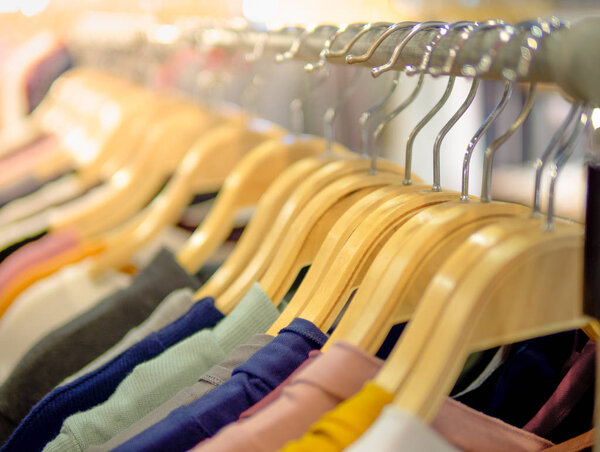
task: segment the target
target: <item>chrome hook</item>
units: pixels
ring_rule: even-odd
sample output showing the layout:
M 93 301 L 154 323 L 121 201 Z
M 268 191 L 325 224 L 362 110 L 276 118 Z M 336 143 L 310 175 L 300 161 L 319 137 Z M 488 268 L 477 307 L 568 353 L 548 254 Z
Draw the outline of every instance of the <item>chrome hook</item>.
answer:
M 446 136 L 449 132 L 468 109 L 473 102 L 479 86 L 479 78 L 474 78 L 467 96 L 459 108 L 450 119 L 442 128 L 436 137 L 433 148 L 433 178 L 432 191 L 441 191 L 441 145 Z M 473 23 L 466 26 L 459 35 L 460 39 L 449 51 L 449 55 L 441 69 L 440 73 L 450 74 L 453 69 L 459 52 L 467 41 L 476 28 L 481 25 L 477 23 Z
M 541 189 L 541 180 L 544 169 L 548 161 L 552 156 L 559 145 L 560 142 L 564 140 L 565 134 L 569 126 L 573 121 L 582 107 L 582 103 L 573 103 L 567 115 L 557 130 L 553 135 L 549 143 L 543 153 L 541 157 L 537 159 L 534 166 L 535 168 L 535 179 L 533 200 L 532 213 L 533 216 L 541 214 L 541 197 L 540 193 Z
M 371 58 L 373 54 L 376 50 L 387 37 L 392 34 L 399 30 L 404 30 L 410 27 L 418 26 L 418 22 L 410 21 L 403 21 L 405 22 L 396 23 L 388 26 L 386 29 L 378 38 L 367 51 L 367 52 L 363 54 L 358 56 L 350 54 L 346 55 L 346 62 L 350 64 L 361 63 L 366 61 Z
M 554 231 L 555 196 L 555 190 L 558 179 L 562 170 L 573 153 L 575 145 L 581 134 L 587 125 L 589 118 L 589 114 L 588 107 L 582 108 L 577 122 L 569 138 L 561 146 L 556 154 L 556 158 L 552 166 L 548 200 L 548 206 L 547 217 L 544 229 L 548 231 Z
M 410 96 L 405 101 L 389 114 L 384 119 L 377 127 L 374 134 L 373 149 L 370 172 L 372 174 L 376 173 L 376 162 L 379 152 L 378 148 L 379 138 L 385 126 L 401 112 L 412 103 L 421 89 L 424 79 L 424 73 L 421 72 L 418 82 Z M 438 39 L 438 35 L 445 35 L 449 27 L 447 23 L 443 23 L 437 27 L 444 29 L 444 33 L 440 31 L 425 50 L 421 66 L 424 64 L 426 69 L 431 55 L 441 38 Z M 408 42 L 417 34 L 413 32 L 419 24 L 412 27 L 410 32 L 405 35 L 402 40 L 394 50 L 394 53 L 397 59 Z M 410 184 L 411 167 L 411 162 L 412 156 L 407 153 L 406 159 L 405 176 L 403 183 Z M 431 119 L 427 118 L 423 126 Z M 390 69 L 384 69 L 382 73 Z M 444 102 L 448 99 L 446 95 Z M 416 134 L 411 138 L 414 140 Z M 391 68 L 394 63 L 388 67 Z M 423 29 L 420 26 L 419 30 Z M 370 72 L 373 74 L 373 70 Z
M 428 21 L 419 23 L 413 26 L 411 30 L 404 36 L 400 44 L 394 48 L 394 50 L 390 59 L 387 63 L 371 69 L 371 74 L 375 77 L 377 77 L 391 69 L 397 62 L 407 42 L 419 32 L 429 30 L 434 28 L 445 29 L 444 35 L 450 27 L 447 23 L 438 21 Z

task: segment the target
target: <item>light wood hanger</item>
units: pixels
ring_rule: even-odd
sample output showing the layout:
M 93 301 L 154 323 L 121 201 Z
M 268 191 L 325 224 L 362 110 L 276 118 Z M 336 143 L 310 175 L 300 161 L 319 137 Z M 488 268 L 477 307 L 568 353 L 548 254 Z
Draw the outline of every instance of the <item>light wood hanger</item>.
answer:
M 222 293 L 232 280 L 234 276 L 240 272 L 250 258 L 251 249 L 255 249 L 256 245 L 245 239 L 244 243 L 240 243 L 237 248 L 241 249 L 235 256 L 228 260 L 207 284 L 196 293 L 198 297 L 210 295 L 214 297 Z M 256 233 L 258 238 L 259 231 L 266 235 L 267 229 L 274 220 L 279 206 L 283 205 L 285 198 L 282 194 L 271 191 L 257 220 L 253 221 L 252 236 Z M 350 153 L 343 149 L 339 153 L 340 147 L 332 143 L 330 138 L 322 148 L 322 152 L 327 150 L 327 155 L 325 159 L 319 159 L 317 164 L 310 166 L 315 170 L 331 160 L 335 153 L 341 154 Z M 204 259 L 193 264 L 196 270 L 213 249 L 208 248 L 204 255 L 200 255 L 197 251 L 192 253 L 187 246 L 178 254 L 183 266 L 192 267 L 187 261 L 194 255 Z M 303 30 L 288 52 L 278 56 L 280 61 L 293 57 L 303 40 L 316 30 Z M 317 65 L 307 65 L 307 70 L 311 71 L 325 64 L 326 52 L 337 37 L 343 30 L 339 28 L 327 42 Z M 294 139 L 289 143 L 289 139 L 281 143 L 278 152 L 295 152 L 294 147 L 303 146 L 302 141 Z M 303 178 L 307 176 L 307 166 L 298 167 L 298 175 L 289 174 L 288 177 L 295 179 L 301 174 Z M 282 170 L 274 168 L 270 172 L 253 170 L 255 174 L 270 174 L 274 176 Z M 198 234 L 198 239 L 206 240 L 206 237 L 212 238 L 215 234 Z M 346 47 L 350 47 L 362 33 L 358 33 Z M 310 152 L 316 156 L 317 147 Z M 332 28 L 329 26 L 323 26 L 319 28 Z M 286 187 L 293 188 L 285 182 Z M 193 243 L 194 238 L 187 243 Z M 261 190 L 262 194 L 267 185 Z M 336 117 L 332 114 L 332 120 Z M 314 140 L 312 144 L 318 144 Z
M 464 202 L 455 200 L 441 205 L 427 208 L 406 223 L 406 225 L 394 234 L 379 253 L 343 318 L 330 339 L 331 342 L 342 338 L 370 352 L 376 351 L 385 338 L 386 332 L 396 323 L 408 321 L 413 312 L 420 296 L 424 291 L 437 268 L 449 255 L 455 249 L 475 231 L 492 222 L 497 221 L 509 216 L 525 216 L 529 210 L 517 204 L 493 202 Z M 514 131 L 524 120 L 531 107 L 532 91 L 519 117 L 507 131 L 490 145 L 488 151 L 496 150 Z M 488 178 L 484 178 L 483 187 Z
M 451 200 L 456 196 L 452 194 L 426 191 L 424 187 L 407 186 L 397 192 L 395 199 L 391 199 L 370 213 L 343 246 L 319 253 L 315 262 L 286 309 L 273 329 L 286 323 L 298 316 L 309 319 L 327 331 L 343 307 L 351 291 L 358 285 L 375 254 L 374 250 L 380 248 L 390 234 L 421 209 L 434 204 Z M 446 102 L 452 89 L 454 80 L 450 79 L 444 94 L 440 100 L 414 129 L 407 144 L 405 174 L 405 184 L 411 183 L 410 165 L 412 156 L 412 145 L 418 133 Z M 428 56 L 445 34 L 440 31 L 432 41 L 422 63 L 417 70 L 423 71 L 427 69 Z M 377 127 L 375 138 L 375 144 L 384 124 L 393 118 L 394 114 Z M 404 46 L 408 41 L 409 37 L 404 40 Z M 331 243 L 331 239 L 327 238 L 327 243 Z
M 200 299 L 209 296 L 217 298 L 243 270 L 256 251 L 261 241 L 273 223 L 282 206 L 295 188 L 311 174 L 326 163 L 318 159 L 304 158 L 284 170 L 268 188 L 260 198 L 255 212 L 245 229 L 239 241 L 225 261 L 203 286 L 196 293 L 196 298 Z
M 582 313 L 582 288 L 583 236 L 581 228 L 566 228 L 553 234 L 538 233 L 520 234 L 487 252 L 475 268 L 463 275 L 460 281 L 446 280 L 456 284 L 454 292 L 446 301 L 447 309 L 427 341 L 428 345 L 398 395 L 395 404 L 429 422 L 433 418 L 443 399 L 449 392 L 470 351 L 477 350 L 584 326 L 591 320 Z M 429 298 L 425 295 L 414 318 L 415 329 L 421 323 L 417 315 L 428 306 Z M 439 277 L 448 277 L 445 264 L 440 270 Z M 407 330 L 402 342 L 411 340 Z M 420 378 L 416 385 L 415 378 Z
M 440 263 L 474 231 L 493 221 L 512 215 L 525 215 L 528 210 L 521 206 L 503 203 L 489 203 L 490 199 L 486 197 L 485 202 L 466 203 L 458 200 L 425 209 L 409 221 L 393 235 L 377 256 L 354 297 L 350 306 L 326 345 L 325 350 L 336 340 L 344 339 L 374 354 L 385 338 L 386 332 L 396 323 L 408 320 L 415 308 L 416 303 Z M 475 78 L 465 101 L 437 136 L 434 147 L 434 189 L 440 190 L 440 152 L 442 140 L 470 105 L 478 88 L 478 79 Z M 514 132 L 526 118 L 532 107 L 535 89 L 532 85 L 525 104 L 518 118 L 503 135 L 497 138 L 486 151 L 486 163 L 490 161 L 494 153 Z M 508 96 L 504 96 L 469 144 L 465 160 L 467 166 L 472 151 L 485 130 L 499 113 Z M 468 171 L 463 171 L 463 196 L 468 193 Z M 452 66 L 454 60 L 450 59 L 440 71 L 447 72 Z M 484 174 L 483 188 L 489 185 L 490 172 Z M 474 28 L 462 35 L 464 43 Z
M 386 370 L 382 370 L 379 380 L 383 384 L 389 384 L 398 389 L 408 377 L 433 331 L 443 314 L 446 307 L 444 300 L 452 286 L 447 284 L 448 280 L 439 280 L 439 285 L 434 284 L 435 279 L 427 267 L 427 259 L 420 258 L 421 254 L 415 253 L 412 244 L 424 247 L 423 254 L 428 253 L 432 247 L 428 240 L 431 235 L 419 235 L 419 221 L 414 221 L 415 234 L 405 236 L 405 242 L 389 243 L 402 251 L 406 250 L 406 255 L 401 252 L 396 254 L 396 260 L 378 260 L 379 267 L 373 266 L 372 271 L 379 275 L 385 273 L 387 267 L 399 265 L 399 271 L 403 274 L 414 266 L 418 266 L 411 285 L 407 282 L 406 290 L 398 294 L 399 304 L 383 306 L 375 301 L 380 299 L 367 297 L 355 299 L 331 339 L 342 338 L 370 350 L 377 348 L 384 338 L 380 332 L 367 331 L 361 327 L 365 324 L 375 327 L 384 323 L 388 327 L 396 323 L 404 321 L 412 314 L 415 308 L 415 300 L 420 300 L 421 294 L 426 293 L 429 298 L 439 300 L 437 306 L 430 306 L 427 311 L 431 330 L 425 330 L 422 324 L 419 331 L 422 339 L 417 346 L 415 341 L 402 349 L 402 364 Z M 486 251 L 495 247 L 512 236 L 539 229 L 539 221 L 535 219 L 524 219 L 518 216 L 503 219 L 491 217 L 473 224 L 470 228 L 463 228 L 446 242 L 447 250 L 440 248 L 431 255 L 429 260 L 433 266 L 433 271 L 437 270 L 442 262 L 448 262 L 454 258 L 454 264 L 461 268 L 468 268 L 475 265 Z M 543 168 L 546 160 L 552 156 L 561 137 L 565 132 L 574 115 L 569 114 L 563 124 L 552 138 L 543 156 L 539 168 Z M 456 243 L 464 247 L 464 242 L 460 239 L 471 230 L 476 231 L 485 226 L 485 239 L 477 232 L 470 238 L 471 244 L 467 251 L 458 254 Z M 435 209 L 443 209 L 444 205 L 431 209 L 433 215 L 424 216 L 419 220 L 433 225 L 424 228 L 435 229 L 436 214 Z M 537 178 L 534 193 L 538 194 L 540 178 Z M 355 319 L 362 313 L 366 314 L 359 324 Z M 365 300 L 373 302 L 368 309 L 364 309 Z M 351 336 L 347 333 L 351 327 L 355 327 Z M 378 295 L 376 289 L 369 292 L 374 296 Z M 358 309 L 358 302 L 363 304 L 363 310 Z M 392 317 L 388 320 L 382 320 L 385 315 Z M 453 252 L 450 258 L 446 258 L 449 252 Z M 486 205 L 481 202 L 474 205 Z M 455 211 L 459 216 L 463 212 Z M 407 328 L 413 328 L 410 322 Z M 443 259 L 435 261 L 439 256 Z M 473 213 L 472 208 L 467 214 Z M 486 157 L 492 155 L 486 152 Z M 487 186 L 484 180 L 483 187 Z
M 198 271 L 218 246 L 226 239 L 233 227 L 236 212 L 242 208 L 255 205 L 269 186 L 284 169 L 302 158 L 317 155 L 323 152 L 323 141 L 318 139 L 309 137 L 288 137 L 282 139 L 269 141 L 257 147 L 243 164 L 238 166 L 226 180 L 209 215 L 192 235 L 177 255 L 177 259 L 183 267 L 192 272 Z
M 334 216 L 331 226 L 335 223 L 334 227 L 327 226 L 318 233 L 318 227 L 310 233 L 306 241 L 298 250 L 290 249 L 287 256 L 281 252 L 276 257 L 260 282 L 262 286 L 275 303 L 279 302 L 288 290 L 300 268 L 311 263 L 316 264 L 309 271 L 299 289 L 280 318 L 272 328 L 274 332 L 296 317 L 311 297 L 313 291 L 354 229 L 368 213 L 376 209 L 380 202 L 391 202 L 389 192 L 397 196 L 408 192 L 420 190 L 422 187 L 407 186 L 397 187 L 391 192 L 380 189 L 355 205 L 348 213 L 338 220 Z M 417 84 L 411 95 L 404 102 L 385 118 L 383 122 L 378 126 L 375 136 L 376 142 L 384 126 L 409 105 L 416 97 L 422 85 L 423 78 L 422 74 Z M 386 99 L 390 97 L 398 82 L 396 77 L 389 93 L 361 116 L 361 125 L 363 129 L 362 138 L 363 147 L 368 141 L 366 123 L 373 111 L 383 105 Z M 370 171 L 375 172 L 375 164 L 376 154 L 374 152 Z M 412 35 L 400 43 L 400 50 L 404 47 Z M 334 276 L 341 279 L 346 277 L 347 273 Z M 436 42 L 431 46 L 431 52 L 435 46 Z M 403 27 L 408 28 L 412 23 Z M 371 238 L 377 235 L 372 234 Z
M 354 191 L 366 187 L 390 184 L 398 180 L 397 175 L 402 172 L 402 168 L 389 162 L 382 162 L 382 168 L 380 179 L 364 177 L 371 163 L 361 158 L 356 158 L 348 160 L 333 162 L 321 168 L 304 181 L 293 193 L 284 205 L 275 222 L 251 261 L 244 270 L 216 302 L 216 306 L 224 312 L 230 312 L 255 281 L 260 280 L 271 260 L 283 243 L 292 222 L 298 217 L 303 208 L 313 199 L 318 197 L 320 204 L 313 203 L 313 208 L 306 211 L 309 216 L 304 221 L 308 228 L 313 225 L 327 209 L 338 201 Z M 361 176 L 352 177 L 353 173 Z
M 305 136 L 291 135 L 281 140 L 275 140 L 266 143 L 254 152 L 254 157 L 238 167 L 226 182 L 209 215 L 181 249 L 177 257 L 182 266 L 191 272 L 197 272 L 219 245 L 223 243 L 233 226 L 235 215 L 238 209 L 255 205 L 280 173 L 293 163 L 300 159 L 321 154 L 327 148 L 320 139 Z M 223 270 L 216 275 L 208 285 L 197 292 L 198 298 L 209 295 L 214 297 L 223 291 L 230 280 L 247 262 L 255 244 L 245 240 L 239 251 L 223 266 Z M 277 207 L 281 205 L 284 198 L 279 194 L 271 191 L 260 212 L 261 216 L 254 223 L 251 236 L 262 237 L 273 220 Z M 311 32 L 303 30 L 290 49 L 280 60 L 292 57 L 303 40 Z M 252 60 L 258 59 L 263 50 L 267 35 L 263 35 L 264 39 L 260 40 L 250 56 Z M 298 166 L 295 173 L 287 173 L 292 180 L 300 176 L 305 177 L 308 166 Z M 311 166 L 314 170 L 333 157 L 333 151 L 326 160 L 317 160 L 318 165 Z M 279 188 L 286 190 L 287 183 Z M 341 148 L 337 147 L 335 152 L 339 152 Z M 294 101 L 289 105 L 291 110 Z M 341 150 L 342 155 L 347 151 Z
M 51 230 L 74 228 L 81 238 L 86 238 L 110 229 L 135 214 L 158 192 L 168 175 L 173 172 L 184 154 L 203 131 L 208 130 L 214 121 L 212 117 L 191 106 L 186 108 L 182 107 L 178 112 L 172 113 L 158 124 L 153 126 L 144 144 L 144 148 L 138 159 L 126 168 L 116 173 L 110 181 L 112 189 L 106 192 L 101 200 L 85 209 L 76 211 L 67 216 L 55 215 L 51 221 Z M 163 163 L 156 166 L 157 160 Z
M 449 391 L 469 351 L 503 344 L 564 330 L 585 326 L 591 320 L 583 315 L 581 298 L 582 294 L 583 231 L 580 225 L 559 222 L 555 231 L 549 233 L 547 225 L 552 225 L 552 209 L 550 208 L 546 226 L 536 218 L 525 221 L 513 219 L 511 224 L 530 225 L 527 229 L 507 234 L 500 223 L 494 224 L 475 233 L 447 260 L 431 282 L 418 307 L 413 320 L 376 379 L 377 383 L 388 391 L 397 392 L 396 404 L 427 421 L 432 419 L 440 405 L 440 401 Z M 588 120 L 584 113 L 568 141 L 567 148 L 571 148 L 577 136 Z M 420 350 L 417 363 L 407 363 L 404 354 L 410 350 Z M 551 188 L 552 194 L 556 177 L 567 158 L 559 157 Z M 502 243 L 490 243 L 489 237 L 495 234 L 503 236 Z
M 180 215 L 196 192 L 204 193 L 218 190 L 222 182 L 244 154 L 262 142 L 284 135 L 284 130 L 271 124 L 260 129 L 244 128 L 237 124 L 225 124 L 207 133 L 197 141 L 187 153 L 179 165 L 172 179 L 158 197 L 134 219 L 135 226 L 132 231 L 129 227 L 112 235 L 107 241 L 107 251 L 95 258 L 91 273 L 98 275 L 110 268 L 118 268 L 129 263 L 132 255 L 168 225 L 176 222 Z

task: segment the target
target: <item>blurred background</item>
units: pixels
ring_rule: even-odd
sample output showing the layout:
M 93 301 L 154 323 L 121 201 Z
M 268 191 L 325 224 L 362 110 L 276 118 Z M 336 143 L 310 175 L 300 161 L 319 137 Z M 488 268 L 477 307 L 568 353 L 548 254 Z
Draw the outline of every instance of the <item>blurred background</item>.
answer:
M 137 81 L 153 89 L 176 91 L 199 102 L 208 96 L 213 100 L 243 103 L 242 93 L 252 77 L 260 70 L 264 88 L 257 91 L 255 109 L 258 115 L 290 127 L 289 103 L 310 90 L 310 76 L 303 70 L 303 62 L 292 61 L 277 65 L 272 58 L 263 58 L 251 67 L 244 60 L 244 52 L 222 55 L 208 49 L 181 45 L 177 40 L 179 27 L 194 20 L 223 22 L 273 28 L 289 25 L 341 24 L 374 21 L 433 20 L 454 21 L 498 18 L 514 23 L 528 19 L 554 16 L 573 23 L 584 17 L 600 15 L 600 0 L 319 0 L 144 0 L 0 0 L 0 121 L 5 135 L 16 128 L 20 118 L 34 110 L 55 78 L 70 67 L 84 65 L 99 67 Z M 542 86 L 536 97 L 534 109 L 522 128 L 500 149 L 495 160 L 494 194 L 497 199 L 509 199 L 528 203 L 531 196 L 533 162 L 543 151 L 552 133 L 567 113 L 569 105 L 557 88 Z M 373 80 L 366 69 L 335 65 L 329 79 L 319 89 L 305 114 L 305 132 L 323 135 L 323 112 L 338 100 L 357 72 L 361 84 L 336 121 L 335 139 L 356 151 L 360 148 L 359 115 L 388 90 L 395 72 Z M 503 87 L 502 82 L 483 82 L 471 109 L 447 137 L 442 148 L 442 186 L 453 189 L 460 188 L 462 158 L 470 138 L 500 97 Z M 419 98 L 389 126 L 379 149 L 381 157 L 403 162 L 407 139 L 412 129 L 442 95 L 447 80 L 427 77 Z M 432 147 L 435 136 L 466 96 L 471 81 L 459 78 L 449 100 L 414 142 L 413 170 L 429 183 L 432 179 Z M 582 219 L 585 181 L 582 162 L 593 152 L 589 140 L 580 140 L 576 153 L 560 183 L 558 194 L 561 214 Z M 517 87 L 506 109 L 490 129 L 475 152 L 470 175 L 470 192 L 478 195 L 481 188 L 482 157 L 485 146 L 509 126 L 523 106 L 527 87 Z M 387 105 L 388 112 L 407 97 L 417 79 L 403 75 L 398 89 Z M 154 39 L 165 44 L 159 52 L 140 36 L 140 30 L 155 30 Z M 121 40 L 119 49 L 97 46 L 106 37 L 112 44 Z

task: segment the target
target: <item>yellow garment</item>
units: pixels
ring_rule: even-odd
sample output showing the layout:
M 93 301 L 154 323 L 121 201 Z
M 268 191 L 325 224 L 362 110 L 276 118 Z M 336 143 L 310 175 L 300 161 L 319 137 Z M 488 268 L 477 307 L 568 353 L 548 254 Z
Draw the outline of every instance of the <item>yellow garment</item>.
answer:
M 76 246 L 62 253 L 47 261 L 28 267 L 26 272 L 17 276 L 6 288 L 0 296 L 0 317 L 3 315 L 17 297 L 31 285 L 44 278 L 51 275 L 60 269 L 65 266 L 82 260 L 88 257 L 102 252 L 105 248 L 104 242 L 100 240 L 96 240 Z
M 313 424 L 309 430 L 301 439 L 289 442 L 281 451 L 286 452 L 336 452 L 344 450 L 359 438 L 371 425 L 379 415 L 382 409 L 393 401 L 394 396 L 371 382 L 367 382 L 359 393 L 341 403 L 333 410 L 322 416 L 320 420 Z

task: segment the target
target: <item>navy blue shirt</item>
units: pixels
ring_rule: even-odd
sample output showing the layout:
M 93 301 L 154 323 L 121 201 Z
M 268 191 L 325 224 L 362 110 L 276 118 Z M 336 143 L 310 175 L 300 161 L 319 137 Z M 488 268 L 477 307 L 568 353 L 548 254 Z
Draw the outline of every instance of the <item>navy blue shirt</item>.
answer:
M 310 351 L 321 348 L 328 337 L 314 325 L 305 319 L 295 319 L 289 326 L 281 330 L 276 338 L 257 352 L 243 364 L 234 369 L 231 379 L 220 386 L 189 405 L 178 408 L 172 412 L 164 419 L 113 450 L 116 451 L 187 451 L 201 441 L 214 435 L 223 427 L 237 420 L 240 414 L 263 398 L 284 380 L 301 364 L 306 360 Z
M 214 305 L 214 299 L 206 298 L 194 304 L 187 313 L 157 332 L 151 334 L 104 365 L 93 371 L 66 385 L 56 388 L 40 401 L 23 420 L 3 447 L 1 451 L 41 451 L 47 443 L 57 436 L 64 420 L 71 415 L 91 408 L 107 400 L 122 380 L 139 364 L 155 357 L 168 348 L 200 330 L 213 327 L 225 316 Z

